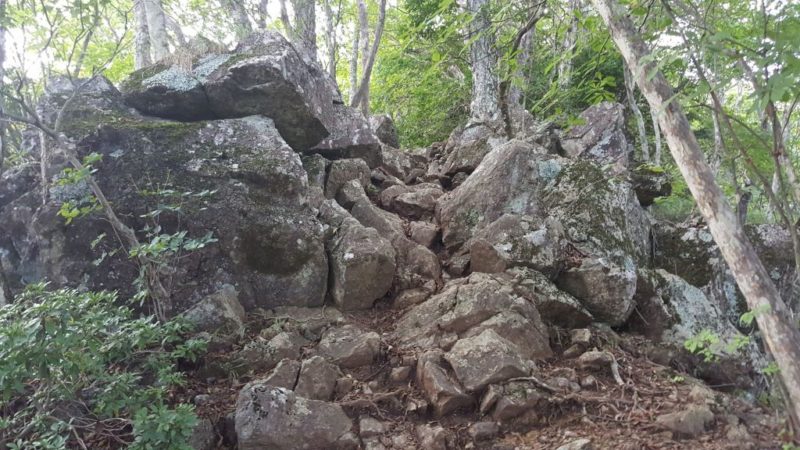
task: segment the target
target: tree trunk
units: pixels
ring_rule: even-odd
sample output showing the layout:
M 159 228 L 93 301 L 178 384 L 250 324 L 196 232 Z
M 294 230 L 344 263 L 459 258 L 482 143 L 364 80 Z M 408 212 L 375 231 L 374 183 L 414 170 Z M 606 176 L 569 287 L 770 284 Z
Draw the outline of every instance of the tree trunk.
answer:
M 380 44 L 385 22 L 386 4 L 388 0 L 381 0 L 379 6 L 379 15 L 369 55 L 365 61 L 359 86 L 354 95 L 351 101 L 351 107 L 356 107 L 360 104 L 365 117 L 369 115 L 369 86 L 371 74 Z
M 354 21 L 353 38 L 353 43 L 351 53 L 349 76 L 350 80 L 350 101 L 352 105 L 354 97 L 358 88 L 358 64 L 359 60 L 360 28 L 358 23 Z
M 318 64 L 316 34 L 316 25 L 315 0 L 293 0 L 294 14 L 294 38 L 293 42 L 307 63 L 311 63 Z
M 570 85 L 573 65 L 573 55 L 577 41 L 578 27 L 578 19 L 575 13 L 581 6 L 581 0 L 570 0 L 569 5 L 569 11 L 570 23 L 565 35 L 562 47 L 561 61 L 558 66 L 558 84 L 561 89 L 565 89 Z
M 525 33 L 520 44 L 520 49 L 516 59 L 516 68 L 511 85 L 509 90 L 508 99 L 510 105 L 520 105 L 524 107 L 523 91 L 519 86 L 528 84 L 528 77 L 524 70 L 529 63 L 535 39 L 535 27 Z
M 147 25 L 153 60 L 155 62 L 160 61 L 169 55 L 168 36 L 166 26 L 166 19 L 161 0 L 143 0 L 145 7 L 147 21 Z
M 255 20 L 259 30 L 265 30 L 267 26 L 267 22 L 269 14 L 268 13 L 268 0 L 260 0 L 258 6 L 258 14 Z
M 646 163 L 650 163 L 650 154 L 644 118 L 636 102 L 634 90 L 635 86 L 627 64 L 623 64 L 624 81 L 628 103 L 629 106 L 635 118 L 637 126 L 641 148 L 642 161 Z
M 173 45 L 183 47 L 187 45 L 187 41 L 179 23 L 176 20 L 169 16 L 166 16 L 167 24 L 167 29 L 174 35 Z
M 472 97 L 470 106 L 471 114 L 470 120 L 474 122 L 492 122 L 501 119 L 499 92 L 499 81 L 497 73 L 497 58 L 495 44 L 494 33 L 491 29 L 490 16 L 490 0 L 467 0 L 467 10 L 474 15 L 469 25 L 470 38 L 472 42 L 470 49 L 470 60 L 472 72 Z
M 653 126 L 654 134 L 654 151 L 653 164 L 660 166 L 662 157 L 662 144 L 660 128 L 658 121 L 657 113 L 651 109 L 651 118 Z
M 134 68 L 137 70 L 152 65 L 150 42 L 145 4 L 145 0 L 134 0 L 134 15 L 135 27 L 134 50 Z
M 366 72 L 366 66 L 369 56 L 370 42 L 368 13 L 366 3 L 364 0 L 358 0 L 358 16 L 360 40 L 361 49 L 360 49 L 362 65 L 360 77 L 362 78 Z M 352 105 L 361 109 L 364 116 L 368 118 L 369 110 L 368 98 L 365 105 L 365 99 L 369 94 L 369 85 L 364 88 L 359 84 L 359 90 L 365 90 L 364 95 L 361 95 L 361 99 L 358 105 Z
M 723 141 L 719 119 L 716 109 L 712 110 L 712 118 L 714 137 L 714 152 L 710 160 L 710 166 L 715 173 L 719 169 L 722 158 L 723 150 Z
M 5 74 L 5 60 L 6 54 L 5 50 L 6 24 L 6 0 L 0 0 L 0 92 L 5 88 L 4 78 Z M 7 126 L 5 121 L 0 120 L 0 175 L 1 177 L 4 170 L 5 157 L 7 149 L 6 131 Z M 4 114 L 4 107 L 3 102 L 0 102 L 0 115 Z M 0 266 L 0 271 L 3 269 Z
M 99 6 L 98 2 L 93 2 L 93 8 L 92 21 L 86 34 L 84 37 L 81 49 L 72 72 L 74 77 L 79 77 L 83 66 L 88 49 L 88 47 L 94 35 L 94 31 L 98 26 L 100 18 Z
M 281 22 L 283 26 L 286 37 L 290 42 L 295 42 L 296 38 L 294 29 L 290 21 L 287 10 L 286 5 L 286 0 L 279 0 L 280 12 L 280 16 Z
M 662 111 L 659 118 L 673 157 L 709 226 L 712 235 L 747 301 L 748 307 L 757 313 L 756 319 L 765 341 L 780 370 L 780 374 L 789 396 L 789 410 L 796 420 L 800 415 L 800 356 L 800 332 L 789 319 L 790 314 L 763 266 L 716 182 L 713 173 L 704 160 L 702 151 L 679 104 L 674 99 L 673 90 L 653 62 L 642 64 L 649 59 L 649 52 L 628 17 L 620 12 L 613 0 L 592 0 L 593 4 L 610 30 L 612 38 L 630 67 L 636 68 L 635 78 L 639 87 L 649 102 L 651 109 Z M 655 77 L 647 76 L 655 70 Z
M 230 10 L 230 14 L 233 20 L 235 36 L 239 40 L 241 40 L 249 35 L 253 32 L 252 26 L 243 2 L 243 0 L 225 0 L 224 5 L 226 7 Z
M 332 8 L 330 4 L 331 0 L 324 0 L 323 3 L 325 13 L 326 25 L 325 42 L 327 57 L 327 67 L 329 74 L 334 81 L 336 80 L 337 59 L 337 43 L 334 22 L 334 16 Z

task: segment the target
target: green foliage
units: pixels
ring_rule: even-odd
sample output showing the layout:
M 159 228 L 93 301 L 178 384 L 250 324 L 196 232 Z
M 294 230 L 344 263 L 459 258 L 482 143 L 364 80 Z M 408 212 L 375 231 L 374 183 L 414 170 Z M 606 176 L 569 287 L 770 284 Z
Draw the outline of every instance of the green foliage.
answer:
M 193 360 L 204 350 L 204 342 L 196 340 L 185 341 L 183 337 L 189 330 L 187 323 L 176 321 L 160 324 L 150 318 L 136 318 L 130 309 L 117 305 L 115 294 L 106 292 L 95 293 L 66 289 L 48 291 L 44 284 L 30 286 L 13 304 L 0 308 L 0 422 L 0 441 L 12 439 L 11 449 L 64 449 L 71 440 L 89 438 L 94 431 L 114 430 L 118 437 L 133 443 L 132 448 L 145 449 L 168 448 L 186 448 L 186 439 L 197 421 L 190 405 L 171 406 L 168 401 L 168 389 L 184 381 L 176 365 L 180 359 Z
M 684 348 L 691 353 L 701 355 L 707 363 L 715 360 L 719 357 L 716 352 L 719 346 L 720 340 L 716 334 L 709 330 L 704 330 L 691 338 L 687 339 L 684 343 Z

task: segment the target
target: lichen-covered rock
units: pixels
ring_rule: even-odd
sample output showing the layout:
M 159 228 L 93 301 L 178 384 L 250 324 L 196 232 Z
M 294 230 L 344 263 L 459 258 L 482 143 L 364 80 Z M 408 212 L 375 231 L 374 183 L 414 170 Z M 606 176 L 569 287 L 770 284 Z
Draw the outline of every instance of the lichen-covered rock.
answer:
M 511 214 L 505 214 L 478 232 L 466 245 L 469 250 L 472 271 L 490 273 L 503 272 L 511 267 L 523 266 L 547 273 L 557 273 L 560 269 L 562 258 L 561 250 L 563 234 L 561 224 L 554 220 L 541 220 L 534 217 Z
M 363 226 L 376 229 L 381 236 L 389 239 L 395 250 L 396 262 L 396 287 L 401 290 L 421 287 L 435 283 L 441 276 L 441 268 L 438 258 L 431 250 L 410 240 L 405 234 L 405 228 L 402 220 L 396 215 L 374 205 L 366 195 L 363 188 L 356 181 L 352 180 L 342 187 L 336 199 L 341 205 L 349 210 L 353 217 L 359 221 Z
M 429 351 L 421 355 L 417 365 L 416 376 L 417 382 L 433 407 L 436 417 L 441 417 L 457 411 L 471 408 L 474 402 L 473 398 L 465 392 L 458 382 L 451 379 L 441 364 L 442 356 L 441 351 Z
M 580 266 L 571 268 L 559 274 L 558 283 L 559 288 L 579 299 L 584 307 L 597 319 L 607 323 L 612 326 L 618 326 L 625 322 L 632 312 L 635 305 L 634 298 L 637 282 L 637 274 L 633 260 L 625 260 L 625 264 L 621 266 L 616 265 L 604 258 L 587 258 L 582 261 Z
M 329 111 L 322 115 L 321 119 L 331 133 L 308 151 L 318 153 L 329 159 L 356 158 L 362 158 L 372 169 L 381 165 L 381 144 L 371 129 L 368 122 L 359 111 L 339 103 L 334 103 Z
M 345 368 L 355 368 L 372 364 L 380 352 L 381 337 L 375 332 L 365 332 L 351 325 L 346 325 L 338 328 L 332 328 L 325 332 L 317 348 L 318 354 Z
M 556 156 L 546 154 L 546 149 L 519 141 L 512 141 L 488 153 L 476 170 L 455 190 L 441 197 L 437 207 L 436 215 L 443 232 L 443 242 L 448 249 L 455 250 L 465 243 L 478 231 L 507 213 L 537 216 L 543 213 L 541 192 L 545 185 L 553 180 L 561 170 L 564 160 Z
M 399 148 L 399 143 L 398 134 L 394 122 L 390 116 L 385 114 L 371 116 L 369 121 L 371 128 L 377 137 L 381 142 L 394 148 Z
M 398 321 L 394 334 L 402 346 L 425 348 L 431 348 L 444 345 L 451 337 L 466 338 L 480 334 L 487 330 L 492 330 L 512 344 L 518 354 L 530 359 L 551 356 L 547 331 L 533 303 L 515 294 L 511 283 L 507 278 L 480 273 L 473 273 L 467 278 L 452 280 L 446 284 L 441 292 L 411 309 Z
M 325 197 L 329 199 L 335 198 L 340 188 L 345 184 L 351 180 L 358 180 L 362 187 L 366 187 L 370 181 L 370 169 L 362 159 L 340 159 L 332 162 L 329 167 L 327 177 L 325 184 Z
M 672 180 L 670 175 L 664 169 L 660 167 L 643 164 L 632 170 L 630 174 L 631 182 L 640 204 L 645 207 L 652 205 L 656 198 L 667 197 L 672 193 Z
M 460 172 L 470 173 L 474 171 L 489 152 L 507 141 L 506 137 L 489 125 L 481 123 L 467 125 L 462 128 L 458 128 L 452 132 L 443 150 L 442 155 L 445 159 L 439 165 L 432 164 L 428 172 L 451 177 Z
M 618 103 L 603 102 L 588 108 L 580 114 L 580 118 L 584 123 L 568 130 L 561 138 L 561 146 L 566 155 L 575 158 L 579 157 L 589 159 L 603 165 L 612 165 L 617 173 L 623 172 L 628 167 L 628 160 L 632 150 L 627 141 L 625 133 L 624 106 Z
M 183 317 L 191 323 L 194 331 L 218 332 L 223 335 L 231 335 L 240 336 L 244 334 L 244 326 L 245 312 L 238 300 L 234 287 L 230 285 L 224 285 L 219 291 L 206 297 L 187 311 L 183 313 Z
M 488 329 L 475 336 L 458 340 L 453 347 L 444 357 L 452 367 L 459 380 L 468 391 L 473 392 L 479 391 L 490 384 L 504 381 L 513 378 L 527 375 L 532 365 L 529 361 L 522 359 L 514 345 L 499 335 L 493 329 Z
M 514 292 L 518 295 L 532 302 L 536 307 L 544 323 L 556 325 L 568 329 L 589 325 L 593 320 L 592 314 L 587 311 L 576 298 L 558 289 L 552 281 L 542 273 L 523 267 L 517 267 L 507 271 L 505 275 L 510 277 Z
M 395 273 L 395 252 L 390 242 L 380 236 L 375 229 L 362 226 L 358 221 L 347 217 L 338 229 L 330 245 L 331 285 L 331 294 L 338 307 L 345 311 L 371 308 L 375 300 L 384 296 L 391 288 Z
M 480 409 L 481 414 L 491 414 L 496 421 L 507 422 L 514 420 L 523 420 L 528 413 L 536 411 L 548 402 L 550 396 L 531 381 L 520 380 L 489 386 L 481 400 Z
M 103 158 L 94 165 L 94 177 L 120 217 L 145 239 L 143 229 L 154 226 L 149 215 L 158 204 L 181 205 L 178 213 L 163 211 L 159 218 L 162 234 L 186 232 L 186 239 L 197 239 L 209 234 L 214 239 L 203 248 L 176 257 L 170 267 L 171 293 L 177 312 L 230 283 L 238 292 L 240 302 L 246 309 L 290 304 L 306 306 L 322 305 L 326 291 L 328 266 L 322 239 L 322 230 L 307 202 L 308 181 L 298 155 L 284 142 L 270 119 L 259 116 L 209 122 L 182 123 L 144 118 L 128 110 L 115 90 L 104 85 L 79 96 L 64 116 L 64 132 L 78 142 L 79 157 L 95 152 Z M 118 290 L 123 297 L 132 297 L 138 270 L 110 237 L 91 245 L 100 235 L 114 236 L 113 230 L 100 212 L 65 223 L 57 214 L 63 201 L 82 202 L 89 189 L 66 189 L 55 184 L 50 200 L 42 206 L 39 185 L 28 185 L 26 192 L 2 208 L 0 242 L 5 268 L 13 286 L 48 279 L 54 286 L 82 285 L 90 289 Z M 54 161 L 55 174 L 64 164 Z M 98 266 L 91 263 L 106 255 Z
M 339 368 L 319 356 L 314 356 L 303 361 L 299 373 L 294 391 L 298 395 L 309 399 L 329 401 L 333 398 L 336 381 L 342 374 Z
M 267 341 L 259 339 L 249 342 L 233 356 L 234 365 L 239 373 L 257 372 L 273 369 L 284 360 L 289 359 L 299 359 L 302 348 L 311 343 L 297 332 L 284 332 L 279 333 Z
M 252 382 L 245 386 L 239 394 L 236 404 L 235 425 L 239 450 L 258 450 L 267 448 L 278 450 L 332 449 L 350 449 L 353 443 L 350 434 L 352 422 L 339 405 L 322 401 L 306 399 L 288 390 L 268 385 L 261 382 Z
M 706 405 L 692 405 L 683 410 L 661 415 L 656 418 L 656 424 L 663 428 L 672 432 L 675 438 L 694 438 L 704 433 L 713 424 L 714 418 L 713 412 Z

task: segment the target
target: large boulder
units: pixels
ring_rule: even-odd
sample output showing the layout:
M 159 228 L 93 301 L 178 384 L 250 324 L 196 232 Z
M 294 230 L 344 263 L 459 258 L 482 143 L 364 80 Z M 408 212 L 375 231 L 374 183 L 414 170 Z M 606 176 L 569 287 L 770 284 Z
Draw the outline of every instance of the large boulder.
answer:
M 439 347 L 445 349 L 455 341 L 474 337 L 488 330 L 492 330 L 509 342 L 516 353 L 528 359 L 547 357 L 552 354 L 549 344 L 548 333 L 533 302 L 516 294 L 513 288 L 513 282 L 501 275 L 474 273 L 468 277 L 449 281 L 441 292 L 411 309 L 397 322 L 394 335 L 402 347 L 432 348 Z
M 627 141 L 625 134 L 624 106 L 618 103 L 602 102 L 588 108 L 579 115 L 583 123 L 568 130 L 561 138 L 561 147 L 568 157 L 589 159 L 603 165 L 612 165 L 617 173 L 623 172 L 628 166 L 628 161 L 633 149 Z
M 733 323 L 738 323 L 740 316 L 748 310 L 745 300 L 739 289 L 727 264 L 724 260 L 706 225 L 702 223 L 685 223 L 678 226 L 659 221 L 654 227 L 654 265 L 682 278 L 692 285 L 700 288 L 709 299 L 721 308 L 724 315 Z M 790 233 L 786 229 L 774 224 L 746 225 L 745 230 L 757 253 L 783 298 L 793 298 L 798 294 L 793 291 L 793 280 L 795 276 L 794 260 Z
M 541 215 L 543 211 L 540 193 L 546 184 L 550 182 L 557 176 L 566 160 L 557 156 L 547 155 L 544 148 L 519 141 L 512 141 L 489 152 L 474 172 L 455 190 L 441 197 L 438 204 L 436 214 L 443 231 L 443 242 L 448 249 L 456 249 L 468 241 L 474 234 L 507 213 L 518 214 Z
M 147 230 L 159 225 L 161 234 L 185 232 L 185 239 L 212 238 L 201 250 L 182 252 L 170 262 L 170 291 L 176 306 L 188 305 L 218 290 L 225 283 L 235 287 L 244 308 L 286 305 L 318 306 L 323 303 L 327 285 L 328 265 L 322 238 L 322 228 L 307 203 L 308 180 L 299 157 L 280 136 L 270 119 L 259 116 L 209 122 L 182 123 L 141 117 L 124 106 L 120 94 L 109 85 L 99 83 L 78 94 L 65 113 L 63 125 L 66 135 L 77 142 L 80 158 L 96 152 L 102 159 L 94 164 L 94 176 L 119 217 L 138 233 L 141 243 L 150 241 Z M 86 184 L 64 185 L 53 183 L 48 201 L 42 206 L 39 186 L 32 184 L 0 209 L 0 254 L 4 255 L 4 266 L 13 286 L 46 279 L 55 285 L 81 285 L 91 289 L 118 290 L 124 296 L 133 296 L 138 269 L 110 236 L 116 235 L 100 211 L 66 222 L 58 213 L 63 204 L 84 205 L 92 200 Z M 64 95 L 50 96 L 47 107 L 58 106 Z M 158 205 L 176 205 L 179 209 L 158 209 Z M 54 170 L 65 166 L 56 158 Z
M 353 448 L 351 431 L 352 422 L 339 405 L 322 401 L 304 398 L 287 389 L 271 386 L 257 381 L 245 386 L 239 394 L 236 404 L 235 426 L 239 450 L 256 450 L 268 448 L 278 450 L 331 449 L 342 449 Z
M 391 288 L 395 272 L 395 252 L 390 242 L 379 235 L 375 229 L 362 226 L 358 221 L 352 218 L 347 218 L 337 231 L 330 245 L 331 287 L 331 296 L 342 311 L 371 308 L 374 301 L 384 296 Z
M 438 160 L 430 165 L 429 174 L 451 177 L 462 172 L 469 174 L 475 170 L 484 158 L 490 151 L 508 140 L 504 135 L 488 124 L 477 123 L 458 128 L 452 132 Z
M 188 63 L 168 60 L 135 72 L 122 84 L 126 102 L 145 114 L 184 121 L 233 118 L 261 115 L 271 118 L 282 137 L 296 151 L 322 154 L 331 159 L 360 157 L 374 167 L 380 163 L 380 144 L 366 119 L 357 111 L 344 105 L 335 83 L 326 72 L 314 63 L 307 63 L 293 46 L 278 32 L 258 32 L 247 37 L 230 53 L 221 48 L 205 48 L 195 51 Z

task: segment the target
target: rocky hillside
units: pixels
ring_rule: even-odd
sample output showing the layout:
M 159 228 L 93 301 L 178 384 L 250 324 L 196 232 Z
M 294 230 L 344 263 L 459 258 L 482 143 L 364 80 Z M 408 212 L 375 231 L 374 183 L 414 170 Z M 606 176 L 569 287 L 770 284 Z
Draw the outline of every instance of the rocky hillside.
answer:
M 70 83 L 51 83 L 42 110 L 54 113 L 66 104 L 63 132 L 78 142 L 80 155 L 99 154 L 95 177 L 119 216 L 135 230 L 147 230 L 159 201 L 154 192 L 182 193 L 180 207 L 158 217 L 160 230 L 215 238 L 209 245 L 171 260 L 164 274 L 177 314 L 184 314 L 210 341 L 210 351 L 202 363 L 190 368 L 191 383 L 175 397 L 194 402 L 204 420 L 192 439 L 195 448 L 281 449 L 638 448 L 778 448 L 781 419 L 753 400 L 765 388 L 759 370 L 764 361 L 754 342 L 734 351 L 720 345 L 710 362 L 683 350 L 685 341 L 708 329 L 723 342 L 736 341 L 743 302 L 704 224 L 656 222 L 646 209 L 656 198 L 670 194 L 670 180 L 658 169 L 630 162 L 621 104 L 601 103 L 583 113 L 584 124 L 564 131 L 538 123 L 524 111 L 514 111 L 513 140 L 496 124 L 470 124 L 454 131 L 447 142 L 416 150 L 398 150 L 395 127 L 387 116 L 367 119 L 344 105 L 336 86 L 320 68 L 306 64 L 279 34 L 257 34 L 243 41 L 232 54 L 208 54 L 195 60 L 190 71 L 160 64 L 135 73 L 118 88 L 100 77 L 74 93 Z M 64 204 L 79 204 L 89 195 L 86 184 L 52 183 L 44 205 L 37 167 L 27 166 L 5 172 L 0 187 L 0 252 L 12 291 L 33 281 L 134 294 L 138 267 L 122 252 L 107 221 L 97 212 L 67 223 L 59 213 Z M 764 224 L 749 231 L 775 281 L 788 280 L 793 267 L 788 232 Z M 56 157 L 48 177 L 57 179 L 66 165 Z

